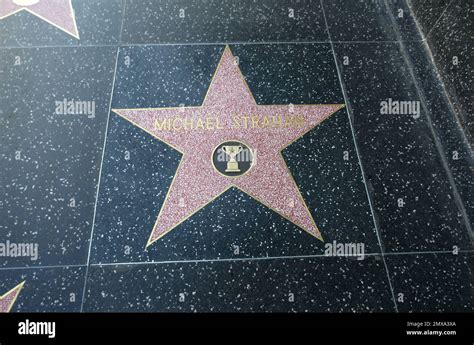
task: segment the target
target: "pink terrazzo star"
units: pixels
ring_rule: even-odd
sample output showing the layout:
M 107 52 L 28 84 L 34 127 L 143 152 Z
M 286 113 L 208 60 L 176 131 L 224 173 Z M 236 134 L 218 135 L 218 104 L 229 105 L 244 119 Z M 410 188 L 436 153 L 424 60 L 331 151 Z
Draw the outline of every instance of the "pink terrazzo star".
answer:
M 14 304 L 25 282 L 23 282 L 18 285 L 6 293 L 2 296 L 0 296 L 0 313 L 7 313 L 10 311 Z
M 155 137 L 165 142 L 183 154 L 181 161 L 148 241 L 148 246 L 177 226 L 231 187 L 236 187 L 278 213 L 312 235 L 322 240 L 320 233 L 281 154 L 284 148 L 320 123 L 345 105 L 257 105 L 231 53 L 230 48 L 226 47 L 202 106 L 194 107 L 144 109 L 117 109 L 113 111 Z M 253 151 L 255 158 L 254 164 L 243 176 L 229 177 L 217 172 L 213 165 L 211 157 L 217 146 L 228 141 L 241 141 Z M 286 119 L 297 118 L 304 119 L 303 125 L 285 128 L 278 127 L 236 128 L 233 124 L 233 117 L 248 115 L 261 119 L 281 115 Z M 164 119 L 184 118 L 195 121 L 207 117 L 218 118 L 220 129 L 164 130 L 155 124 L 156 120 L 159 124 Z
M 74 11 L 70 0 L 0 0 L 0 20 L 21 11 L 25 10 L 60 29 L 78 39 L 79 39 L 79 34 L 77 28 Z

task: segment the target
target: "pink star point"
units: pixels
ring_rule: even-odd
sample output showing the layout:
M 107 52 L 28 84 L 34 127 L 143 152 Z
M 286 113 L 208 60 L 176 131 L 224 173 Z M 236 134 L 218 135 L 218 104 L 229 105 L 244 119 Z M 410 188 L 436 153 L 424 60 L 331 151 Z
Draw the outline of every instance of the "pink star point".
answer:
M 22 282 L 15 287 L 0 297 L 0 313 L 9 313 L 12 308 L 22 288 L 25 283 L 25 281 Z
M 281 154 L 282 150 L 344 106 L 343 104 L 316 105 L 258 105 L 255 100 L 229 48 L 226 47 L 214 75 L 203 103 L 200 107 L 133 109 L 113 109 L 115 113 L 181 152 L 183 155 L 147 244 L 148 247 L 232 187 L 239 189 L 318 239 L 322 240 L 321 234 Z M 249 147 L 255 154 L 256 161 L 245 174 L 237 177 L 223 175 L 217 172 L 210 159 L 216 147 L 227 141 L 240 141 Z M 180 117 L 195 121 L 210 115 L 218 119 L 221 128 L 170 131 L 156 128 L 155 121 Z M 259 120 L 281 114 L 285 119 L 298 118 L 302 120 L 302 125 L 285 128 L 277 127 L 237 127 L 233 125 L 233 116 L 252 115 Z
M 80 39 L 75 18 L 74 10 L 72 6 L 71 0 L 0 0 L 0 19 L 3 19 L 24 10 L 34 15 L 74 37 Z

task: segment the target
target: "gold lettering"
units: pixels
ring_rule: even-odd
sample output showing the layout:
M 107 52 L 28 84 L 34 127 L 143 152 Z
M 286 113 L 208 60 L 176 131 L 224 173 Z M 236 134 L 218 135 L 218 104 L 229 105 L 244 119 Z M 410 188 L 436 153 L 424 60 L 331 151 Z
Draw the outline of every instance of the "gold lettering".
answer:
M 298 127 L 303 127 L 305 122 L 305 121 L 304 117 L 298 117 L 297 120 L 298 118 L 298 123 L 297 121 Z
M 206 120 L 206 129 L 209 130 L 213 130 L 214 128 L 213 118 L 209 117 L 207 117 Z
M 251 120 L 252 122 L 252 128 L 258 128 L 259 126 L 259 120 L 258 116 L 252 116 Z
M 155 119 L 154 124 L 155 130 L 161 131 L 166 130 L 170 131 L 191 130 L 199 129 L 204 130 L 220 130 L 230 125 L 230 127 L 234 129 L 263 128 L 292 128 L 303 127 L 305 123 L 305 118 L 301 116 L 284 116 L 280 115 L 266 116 L 261 116 L 254 115 L 250 116 L 233 116 L 230 122 L 223 121 L 218 117 L 209 117 L 211 116 L 196 119 L 192 117 L 186 118 L 177 117 L 173 118 L 161 118 Z
M 242 119 L 244 123 L 243 128 L 246 129 L 248 128 L 248 120 L 251 119 L 247 116 L 243 116 Z
M 279 128 L 282 127 L 282 117 L 280 116 L 273 116 L 273 127 Z
M 186 118 L 185 117 L 183 126 L 184 130 L 194 129 L 193 128 L 193 122 L 194 124 L 193 118 Z
M 177 118 L 173 119 L 173 129 L 177 131 L 181 129 L 182 127 L 182 119 L 180 118 Z M 180 122 L 179 126 L 177 126 L 177 122 Z
M 167 119 L 162 119 L 160 124 L 159 120 L 160 122 L 160 119 L 156 119 L 155 122 L 155 129 L 159 130 L 163 130 L 166 129 L 166 125 Z
M 232 128 L 236 129 L 240 129 L 241 126 L 240 125 L 239 117 L 235 116 L 234 118 L 233 116 Z
M 216 117 L 216 129 L 224 129 L 224 128 L 220 122 L 219 118 Z

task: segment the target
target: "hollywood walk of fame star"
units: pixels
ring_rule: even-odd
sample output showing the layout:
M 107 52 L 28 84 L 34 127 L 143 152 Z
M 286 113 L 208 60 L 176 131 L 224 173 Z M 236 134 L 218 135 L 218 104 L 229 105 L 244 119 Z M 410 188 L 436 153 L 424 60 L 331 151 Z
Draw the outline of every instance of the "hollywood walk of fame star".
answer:
M 156 108 L 140 109 L 113 109 L 115 113 L 182 153 L 182 157 L 147 244 L 148 246 L 183 222 L 233 186 L 239 189 L 317 238 L 323 239 L 281 154 L 282 150 L 341 108 L 344 104 L 314 105 L 258 105 L 255 100 L 229 48 L 226 47 L 214 75 L 202 105 L 197 107 Z M 228 146 L 227 150 L 248 147 L 256 159 L 245 174 L 228 176 L 218 171 L 211 160 L 218 146 Z M 223 145 L 229 142 L 234 145 Z
M 79 34 L 76 23 L 74 11 L 70 0 L 0 0 L 0 19 L 3 19 L 9 16 L 24 10 L 34 15 L 78 39 L 79 39 Z
M 0 297 L 0 313 L 9 313 L 12 308 L 22 288 L 25 283 L 25 281 L 22 282 L 15 287 Z

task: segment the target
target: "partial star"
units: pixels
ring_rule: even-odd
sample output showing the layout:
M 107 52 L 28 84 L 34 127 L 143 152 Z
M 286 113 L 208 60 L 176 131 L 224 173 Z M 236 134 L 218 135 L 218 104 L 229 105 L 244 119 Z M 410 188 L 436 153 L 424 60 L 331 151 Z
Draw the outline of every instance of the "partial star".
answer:
M 6 293 L 2 296 L 0 296 L 0 313 L 9 313 L 12 308 L 25 282 L 24 280 L 23 282 L 19 284 L 15 287 Z
M 231 52 L 230 48 L 226 46 L 202 105 L 197 107 L 130 109 L 113 109 L 115 113 L 182 153 L 182 158 L 148 241 L 147 247 L 153 243 L 232 187 L 238 188 L 315 237 L 322 240 L 321 234 L 281 154 L 282 150 L 344 106 L 343 104 L 314 105 L 258 105 L 255 100 Z M 211 158 L 219 146 L 228 142 L 238 143 L 233 147 L 247 146 L 255 156 L 250 169 L 246 173 L 239 176 L 227 176 L 216 169 Z M 231 171 L 235 166 L 229 166 Z
M 26 11 L 36 16 L 79 40 L 79 34 L 76 23 L 74 11 L 70 0 L 0 0 L 0 19 L 5 18 L 21 11 Z

